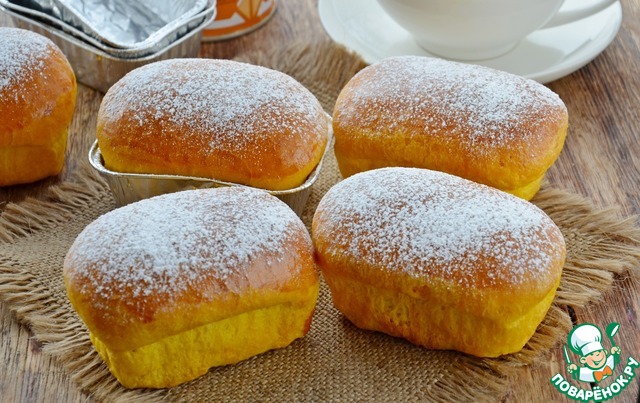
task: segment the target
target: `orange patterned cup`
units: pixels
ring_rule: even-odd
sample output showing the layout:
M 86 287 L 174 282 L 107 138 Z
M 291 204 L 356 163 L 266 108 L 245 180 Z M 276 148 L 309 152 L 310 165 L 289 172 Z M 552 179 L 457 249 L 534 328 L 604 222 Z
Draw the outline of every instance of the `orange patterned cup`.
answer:
M 227 39 L 242 35 L 256 29 L 266 22 L 275 10 L 276 0 L 217 0 L 217 8 L 215 20 L 203 30 L 203 41 L 210 41 Z

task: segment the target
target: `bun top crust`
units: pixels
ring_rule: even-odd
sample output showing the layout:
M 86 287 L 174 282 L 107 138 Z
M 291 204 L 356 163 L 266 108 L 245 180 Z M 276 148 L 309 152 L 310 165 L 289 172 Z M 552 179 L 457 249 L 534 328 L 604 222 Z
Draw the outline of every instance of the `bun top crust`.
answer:
M 535 81 L 511 74 L 481 66 L 466 64 L 439 59 L 414 56 L 403 56 L 385 59 L 360 71 L 347 86 L 349 93 L 349 102 L 342 103 L 336 109 L 337 117 L 361 113 L 361 126 L 390 127 L 397 120 L 397 125 L 421 126 L 434 133 L 444 129 L 460 135 L 468 148 L 477 143 L 490 148 L 476 150 L 477 152 L 492 153 L 492 149 L 501 148 L 506 144 L 523 140 L 537 142 L 545 125 L 557 125 L 557 121 L 566 111 L 566 107 L 557 94 Z M 439 122 L 432 122 L 432 116 L 440 116 L 443 120 Z
M 535 81 L 490 68 L 425 57 L 404 56 L 385 59 L 362 70 L 345 86 L 338 99 L 334 110 L 333 123 L 337 151 L 357 159 L 356 151 L 364 144 L 383 141 L 395 142 L 396 137 L 402 137 L 401 143 L 408 145 L 395 155 L 392 152 L 388 166 L 411 166 L 439 170 L 505 190 L 516 189 L 541 177 L 556 159 L 562 148 L 568 124 L 567 109 L 558 95 Z M 421 144 L 415 151 L 409 146 Z
M 492 290 L 507 294 L 524 292 L 539 299 L 556 286 L 560 276 L 565 254 L 564 239 L 559 229 L 547 215 L 533 204 L 498 190 L 441 172 L 412 168 L 384 168 L 357 174 L 337 184 L 322 198 L 313 221 L 313 240 L 322 259 L 338 260 L 354 271 L 353 275 L 389 286 L 394 283 L 393 278 L 405 278 L 416 287 L 406 286 L 417 294 L 424 284 L 458 290 L 459 297 L 472 294 L 474 290 Z
M 292 188 L 302 183 L 320 160 L 328 140 L 328 119 L 317 99 L 297 81 L 282 73 L 262 67 L 226 60 L 198 59 L 174 59 L 146 65 L 129 73 L 107 91 L 99 111 L 97 129 L 98 140 L 107 168 L 122 172 L 187 175 L 211 178 L 275 190 Z
M 23 29 L 0 27 L 0 117 L 0 147 L 49 145 L 61 133 L 58 129 L 30 131 L 29 128 L 36 122 L 49 117 L 55 122 L 59 121 L 64 129 L 68 125 L 75 105 L 76 83 L 74 73 L 65 56 L 54 43 L 42 35 Z
M 317 281 L 311 239 L 303 223 L 287 205 L 265 192 L 244 187 L 227 187 L 174 193 L 143 200 L 109 212 L 88 225 L 78 236 L 67 254 L 64 264 L 65 283 L 72 303 L 89 328 L 106 344 L 116 349 L 129 349 L 152 342 L 170 332 L 176 333 L 260 307 L 268 297 L 272 303 L 277 302 L 277 295 Z M 172 329 L 155 328 L 164 321 L 175 325 Z

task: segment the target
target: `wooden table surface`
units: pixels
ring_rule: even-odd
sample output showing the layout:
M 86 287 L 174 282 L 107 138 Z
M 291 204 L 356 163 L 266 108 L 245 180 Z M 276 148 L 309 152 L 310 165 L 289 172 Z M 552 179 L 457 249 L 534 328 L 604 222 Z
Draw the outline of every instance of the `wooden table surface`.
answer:
M 611 45 L 591 63 L 572 74 L 547 85 L 566 102 L 570 117 L 570 127 L 565 147 L 558 161 L 549 171 L 548 178 L 551 185 L 588 197 L 598 207 L 619 206 L 621 216 L 640 215 L 640 0 L 626 0 L 622 2 L 623 18 L 621 30 Z M 59 364 L 41 353 L 41 346 L 32 338 L 28 328 L 18 323 L 5 304 L 0 303 L 0 402 L 71 402 L 92 400 L 70 381 L 67 373 Z M 250 52 L 302 40 L 312 43 L 327 40 L 317 12 L 317 0 L 279 0 L 276 14 L 266 25 L 253 33 L 228 41 L 202 44 L 201 57 L 231 58 Z M 640 360 L 640 328 L 638 321 L 640 310 L 640 283 L 631 279 L 620 279 L 611 291 L 598 303 L 575 312 L 576 323 L 592 322 L 602 329 L 614 320 L 622 325 L 616 339 L 625 357 L 630 355 Z M 59 176 L 28 185 L 0 188 L 0 212 L 6 202 L 17 202 L 28 196 L 39 196 L 51 185 L 64 180 L 76 170 L 94 138 L 96 113 L 103 95 L 80 85 L 74 119 L 71 127 L 65 168 Z M 548 381 L 557 372 L 565 373 L 561 348 L 557 348 L 548 362 L 521 370 L 513 377 L 506 402 L 565 400 Z M 614 402 L 635 402 L 639 392 L 639 375 Z M 11 25 L 6 16 L 1 15 L 0 25 Z

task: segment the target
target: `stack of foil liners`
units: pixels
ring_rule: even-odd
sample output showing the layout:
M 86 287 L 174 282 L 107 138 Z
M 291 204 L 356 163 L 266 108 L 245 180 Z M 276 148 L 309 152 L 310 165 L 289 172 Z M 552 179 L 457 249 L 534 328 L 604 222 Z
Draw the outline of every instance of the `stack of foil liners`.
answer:
M 131 70 L 148 63 L 171 58 L 186 57 L 196 57 L 199 51 L 202 31 L 215 17 L 216 0 L 174 0 L 170 1 L 140 0 L 0 0 L 0 10 L 8 14 L 16 27 L 31 30 L 47 37 L 57 44 L 70 61 L 79 82 L 103 92 Z

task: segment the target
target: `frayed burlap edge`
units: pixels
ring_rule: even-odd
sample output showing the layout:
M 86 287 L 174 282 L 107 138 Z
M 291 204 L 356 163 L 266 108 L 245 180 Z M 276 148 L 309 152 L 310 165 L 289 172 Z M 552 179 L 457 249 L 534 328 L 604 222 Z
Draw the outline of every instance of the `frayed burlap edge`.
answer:
M 590 234 L 593 238 L 592 242 L 582 247 L 579 252 L 579 257 L 565 264 L 563 275 L 568 281 L 562 283 L 557 294 L 557 302 L 562 305 L 579 307 L 596 300 L 613 284 L 614 275 L 626 273 L 637 276 L 639 272 L 640 256 L 640 230 L 637 226 L 638 217 L 619 218 L 619 208 L 613 207 L 597 210 L 591 202 L 577 195 L 554 189 L 548 189 L 536 195 L 533 202 L 551 217 L 562 216 L 565 224 L 562 228 L 566 243 L 572 243 L 583 233 Z M 565 203 L 556 203 L 560 197 Z
M 14 203 L 8 203 L 0 220 L 0 241 L 9 242 L 17 238 L 28 236 L 33 232 L 47 228 L 74 217 L 76 209 L 86 206 L 96 195 L 104 190 L 105 184 L 89 169 L 85 168 L 83 174 L 67 182 L 48 188 L 46 197 L 41 199 L 29 198 L 18 204 Z

